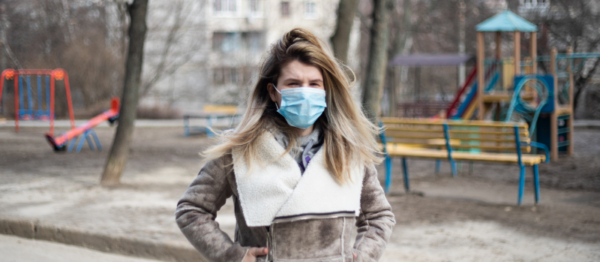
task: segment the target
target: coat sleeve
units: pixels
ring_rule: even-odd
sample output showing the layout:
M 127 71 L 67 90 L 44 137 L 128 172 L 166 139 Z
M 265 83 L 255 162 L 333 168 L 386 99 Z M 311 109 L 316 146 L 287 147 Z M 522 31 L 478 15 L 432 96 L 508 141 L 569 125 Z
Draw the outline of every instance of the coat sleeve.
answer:
M 228 172 L 231 172 L 231 156 L 227 155 L 218 159 L 208 162 L 200 171 L 197 177 L 195 178 L 178 203 L 175 213 L 177 223 L 183 233 L 195 248 L 209 261 L 241 261 L 247 252 L 247 248 L 241 247 L 238 243 L 234 243 L 227 234 L 220 229 L 218 224 L 215 220 L 217 211 L 225 204 L 226 199 L 232 195 L 232 190 L 227 178 Z
M 366 168 L 361 197 L 361 211 L 360 215 L 357 219 L 356 224 L 358 232 L 353 250 L 357 257 L 354 261 L 378 261 L 381 257 L 385 249 L 387 242 L 391 235 L 395 222 L 394 215 L 391 210 L 391 207 L 385 196 L 384 192 L 377 177 L 377 172 L 374 166 Z

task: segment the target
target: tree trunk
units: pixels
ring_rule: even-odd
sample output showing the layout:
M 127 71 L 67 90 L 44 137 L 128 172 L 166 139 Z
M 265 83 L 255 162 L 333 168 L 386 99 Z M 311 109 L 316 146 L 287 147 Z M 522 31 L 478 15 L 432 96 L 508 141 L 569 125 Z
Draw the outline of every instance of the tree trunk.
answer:
M 575 112 L 578 107 L 581 97 L 581 95 L 586 87 L 588 82 L 589 82 L 589 79 L 593 77 L 596 71 L 600 64 L 600 58 L 598 58 L 594 63 L 592 67 L 588 72 L 587 77 L 582 76 L 582 75 L 574 81 L 575 89 L 574 88 L 573 108 L 573 112 L 574 110 Z
M 335 31 L 330 39 L 335 57 L 344 64 L 348 64 L 348 53 L 350 38 L 351 30 L 353 26 L 353 23 L 356 12 L 358 6 L 359 0 L 340 0 L 337 11 L 337 18 Z
M 134 129 L 134 124 L 138 99 L 138 91 L 140 86 L 143 61 L 145 35 L 147 30 L 146 22 L 146 18 L 148 6 L 148 0 L 135 0 L 127 8 L 130 18 L 130 24 L 128 33 L 129 39 L 128 53 L 126 59 L 124 83 L 118 125 L 111 149 L 101 179 L 101 184 L 106 185 L 120 184 L 120 178 L 127 162 L 128 155 Z
M 389 11 L 393 6 L 392 0 L 373 0 L 374 4 L 374 8 L 372 17 L 371 34 L 369 49 L 369 59 L 367 65 L 366 76 L 362 86 L 363 90 L 362 102 L 364 112 L 371 122 L 376 123 L 379 115 L 384 81 L 387 63 L 387 55 L 389 32 L 388 19 L 389 21 Z
M 396 37 L 394 43 L 390 49 L 390 60 L 400 54 L 407 54 L 411 44 L 406 44 L 412 36 L 412 26 L 411 22 L 412 12 L 412 4 L 410 0 L 404 0 L 402 8 L 402 26 L 391 27 L 396 29 Z M 388 76 L 389 100 L 390 108 L 389 117 L 398 117 L 398 102 L 401 91 L 400 90 L 402 79 L 402 67 L 400 66 L 388 67 Z M 390 16 L 390 25 L 395 18 L 394 16 Z

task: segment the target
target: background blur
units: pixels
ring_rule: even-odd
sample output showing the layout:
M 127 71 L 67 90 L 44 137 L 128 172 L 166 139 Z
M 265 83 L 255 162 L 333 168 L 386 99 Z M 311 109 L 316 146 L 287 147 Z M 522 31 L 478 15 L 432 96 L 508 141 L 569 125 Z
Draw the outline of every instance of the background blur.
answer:
M 270 46 L 285 32 L 295 27 L 307 28 L 327 43 L 334 30 L 338 0 L 151 0 L 150 4 L 140 103 L 138 118 L 174 118 L 186 113 L 201 111 L 202 106 L 208 104 L 226 104 L 243 105 L 255 81 L 262 57 Z M 45 68 L 64 68 L 69 74 L 76 116 L 89 117 L 107 108 L 111 96 L 120 96 L 123 84 L 124 58 L 126 54 L 128 17 L 122 0 L 1 0 L 0 5 L 0 66 L 2 70 L 8 68 L 38 69 Z M 397 0 L 392 15 L 388 54 L 390 61 L 395 55 L 423 53 L 456 53 L 475 54 L 475 25 L 504 9 L 509 9 L 539 26 L 538 54 L 547 56 L 554 45 L 561 52 L 571 45 L 576 53 L 600 52 L 600 2 L 591 0 Z M 384 115 L 402 115 L 402 106 L 414 102 L 450 102 L 473 63 L 468 61 L 463 67 L 388 67 L 382 109 Z M 600 74 L 597 69 L 600 59 L 588 59 L 584 67 L 576 73 L 575 102 L 577 118 L 600 118 Z M 352 30 L 348 66 L 353 69 L 358 78 L 354 93 L 358 96 L 368 53 L 371 1 L 361 0 Z M 4 94 L 0 113 L 7 118 L 13 118 L 13 101 Z M 58 117 L 66 115 L 66 103 L 60 101 L 65 97 L 58 92 L 56 108 Z M 512 50 L 510 38 L 503 46 L 508 54 Z M 526 51 L 528 34 L 522 42 Z M 11 87 L 3 92 L 13 92 Z

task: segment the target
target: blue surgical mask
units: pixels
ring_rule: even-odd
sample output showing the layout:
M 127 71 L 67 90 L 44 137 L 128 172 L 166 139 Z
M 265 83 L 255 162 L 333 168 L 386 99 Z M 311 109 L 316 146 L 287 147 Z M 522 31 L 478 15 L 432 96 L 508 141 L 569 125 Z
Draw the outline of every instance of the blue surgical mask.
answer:
M 281 107 L 278 107 L 277 112 L 283 116 L 289 125 L 302 129 L 306 129 L 314 124 L 314 123 L 321 115 L 327 106 L 326 101 L 326 94 L 324 90 L 315 88 L 307 87 L 288 88 L 280 91 L 274 86 L 275 88 L 282 96 Z

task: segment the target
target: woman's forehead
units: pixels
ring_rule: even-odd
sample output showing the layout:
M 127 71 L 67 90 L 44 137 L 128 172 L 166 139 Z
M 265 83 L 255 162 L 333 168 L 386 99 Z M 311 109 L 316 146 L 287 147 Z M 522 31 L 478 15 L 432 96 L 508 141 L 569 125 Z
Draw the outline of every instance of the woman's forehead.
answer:
M 294 60 L 282 66 L 280 73 L 280 80 L 293 79 L 301 80 L 306 79 L 311 80 L 323 80 L 322 74 L 320 68 L 316 66 L 306 64 L 296 60 Z

